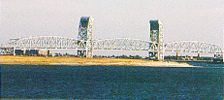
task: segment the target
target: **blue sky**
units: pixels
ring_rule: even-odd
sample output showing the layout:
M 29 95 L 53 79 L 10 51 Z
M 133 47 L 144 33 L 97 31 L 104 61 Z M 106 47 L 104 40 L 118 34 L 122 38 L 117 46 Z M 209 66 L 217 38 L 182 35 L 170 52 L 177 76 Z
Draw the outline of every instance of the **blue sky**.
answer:
M 165 42 L 176 41 L 201 41 L 219 45 L 220 47 L 223 43 L 224 33 L 224 0 L 0 0 L 1 7 L 0 20 L 1 24 L 0 31 L 0 43 L 4 42 L 12 38 L 49 35 L 69 37 L 77 38 L 79 20 L 81 16 L 94 16 L 94 39 L 129 38 L 133 38 L 143 40 L 149 40 L 149 28 L 148 23 L 150 19 L 160 19 L 164 25 Z

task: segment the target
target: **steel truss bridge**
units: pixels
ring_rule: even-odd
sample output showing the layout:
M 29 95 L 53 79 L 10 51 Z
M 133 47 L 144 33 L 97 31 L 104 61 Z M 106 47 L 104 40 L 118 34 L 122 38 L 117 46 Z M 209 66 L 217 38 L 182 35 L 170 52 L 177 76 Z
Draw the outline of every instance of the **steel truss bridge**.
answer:
M 166 53 L 170 52 L 174 52 L 179 54 L 184 53 L 210 54 L 214 55 L 218 54 L 218 55 L 222 54 L 223 51 L 222 51 L 221 47 L 215 45 L 202 42 L 192 41 L 186 41 L 176 42 L 164 43 L 163 38 L 164 38 L 163 31 L 162 33 L 163 28 L 162 23 L 158 20 L 150 20 L 150 30 L 149 34 L 150 40 L 148 41 L 132 39 L 116 39 L 94 40 L 93 37 L 93 26 L 94 19 L 90 16 L 88 17 L 81 17 L 79 25 L 78 37 L 77 39 L 71 38 L 62 37 L 54 36 L 40 36 L 24 38 L 15 39 L 6 44 L 1 46 L 2 47 L 9 47 L 13 48 L 14 52 L 17 49 L 25 51 L 28 50 L 38 50 L 45 49 L 50 50 L 55 49 L 57 50 L 62 49 L 73 49 L 77 50 L 77 54 L 78 56 L 87 57 L 93 57 L 93 51 L 96 50 L 115 50 L 138 51 L 147 51 L 149 54 L 149 58 L 160 60 L 164 60 L 164 54 L 167 55 Z M 7 51 L 8 50 L 4 49 L 3 52 Z M 0 54 L 2 54 L 2 50 L 0 50 Z
M 32 50 L 33 49 L 55 49 L 59 50 L 59 49 L 63 50 L 64 49 L 85 50 L 85 43 L 86 42 L 75 39 L 55 36 L 37 36 L 39 37 L 19 38 L 21 39 L 11 40 L 8 44 L 0 46 L 3 47 L 13 47 L 16 49 Z M 93 40 L 93 50 L 116 50 L 137 51 L 149 51 L 154 52 L 152 51 L 157 51 L 158 48 L 157 48 L 156 44 L 147 41 L 131 39 L 125 39 L 119 38 L 121 39 L 113 39 L 97 40 Z M 194 41 L 182 41 L 178 42 L 175 42 L 165 43 L 164 46 L 165 53 L 169 52 L 188 53 L 210 54 L 213 54 L 222 53 L 222 49 L 219 46 L 202 42 Z

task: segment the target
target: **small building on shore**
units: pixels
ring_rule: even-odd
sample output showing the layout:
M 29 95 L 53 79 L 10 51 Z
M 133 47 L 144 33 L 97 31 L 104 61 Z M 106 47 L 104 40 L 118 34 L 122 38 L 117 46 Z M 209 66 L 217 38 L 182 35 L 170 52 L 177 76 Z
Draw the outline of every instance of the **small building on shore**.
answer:
M 214 57 L 213 62 L 216 63 L 224 63 L 223 54 L 218 54 L 214 55 Z
M 50 55 L 50 51 L 48 50 L 39 50 L 38 53 L 39 56 L 49 56 Z
M 12 47 L 0 47 L 0 55 L 14 55 L 14 48 Z
M 19 55 L 32 56 L 49 56 L 50 55 L 50 51 L 48 50 L 24 50 L 18 49 L 20 50 L 15 50 L 15 55 Z

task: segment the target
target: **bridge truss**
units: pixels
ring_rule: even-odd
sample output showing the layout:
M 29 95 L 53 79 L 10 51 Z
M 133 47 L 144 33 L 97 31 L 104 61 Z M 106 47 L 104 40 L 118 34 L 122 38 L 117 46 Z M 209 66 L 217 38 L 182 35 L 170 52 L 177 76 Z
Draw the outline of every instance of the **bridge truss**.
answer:
M 217 46 L 218 45 L 209 44 L 204 42 L 192 41 L 179 41 L 181 42 L 176 42 L 166 43 L 165 46 L 165 51 L 168 52 L 186 53 L 196 53 L 201 54 L 199 53 L 206 54 L 211 54 L 222 53 L 222 51 L 221 47 Z
M 27 50 L 32 49 L 84 49 L 84 47 L 85 47 L 83 42 L 79 42 L 78 40 L 71 38 L 60 37 L 54 36 L 38 36 L 40 37 L 35 37 L 23 38 L 11 41 L 7 44 L 8 46 L 13 47 L 16 49 L 23 49 Z
M 85 45 L 84 43 L 72 38 L 59 37 L 55 36 L 41 36 L 37 37 L 22 38 L 12 41 L 5 45 L 8 47 L 13 47 L 16 49 L 23 49 L 28 50 L 37 49 L 35 50 L 42 49 L 58 49 L 56 50 L 63 49 L 68 49 L 85 50 Z M 143 51 L 156 52 L 158 48 L 157 47 L 156 45 L 150 42 L 145 41 L 141 40 L 127 39 L 106 39 L 104 40 L 94 40 L 93 43 L 93 50 L 117 50 L 136 51 Z M 180 42 L 175 42 L 165 43 L 164 47 L 165 51 L 165 53 L 169 52 L 188 53 L 213 54 L 222 53 L 222 49 L 218 46 L 215 45 L 202 42 L 192 41 L 182 41 Z
M 153 43 L 141 40 L 127 39 L 107 39 L 103 40 L 98 40 L 94 41 L 94 50 L 120 50 L 135 51 L 150 51 L 154 52 L 158 49 L 154 43 L 153 45 Z

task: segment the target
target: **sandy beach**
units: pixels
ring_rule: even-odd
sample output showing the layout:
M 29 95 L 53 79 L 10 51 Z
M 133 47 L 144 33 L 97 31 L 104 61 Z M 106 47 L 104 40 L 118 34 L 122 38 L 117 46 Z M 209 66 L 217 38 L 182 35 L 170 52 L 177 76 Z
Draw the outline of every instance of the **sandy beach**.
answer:
M 113 65 L 132 66 L 149 66 L 168 67 L 195 67 L 186 63 L 182 63 L 165 61 L 157 61 L 138 59 L 132 59 L 114 58 L 87 58 L 69 57 L 43 57 L 25 56 L 0 56 L 0 64 L 15 64 L 34 65 L 76 65 L 80 66 L 89 65 Z

